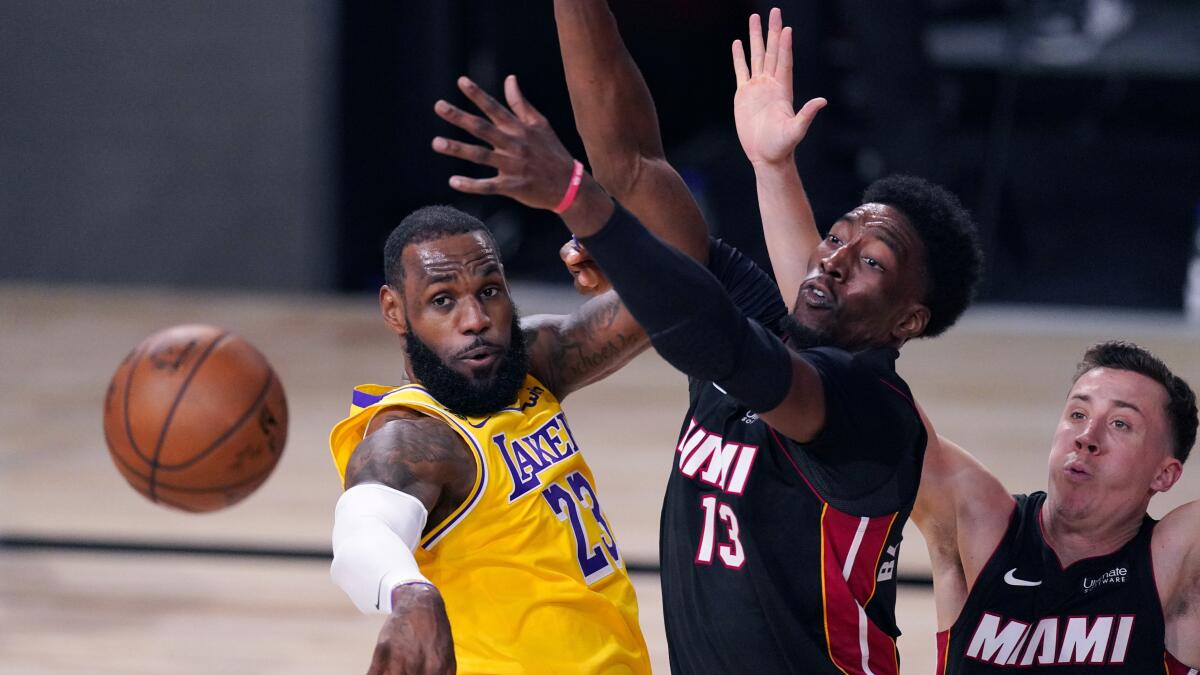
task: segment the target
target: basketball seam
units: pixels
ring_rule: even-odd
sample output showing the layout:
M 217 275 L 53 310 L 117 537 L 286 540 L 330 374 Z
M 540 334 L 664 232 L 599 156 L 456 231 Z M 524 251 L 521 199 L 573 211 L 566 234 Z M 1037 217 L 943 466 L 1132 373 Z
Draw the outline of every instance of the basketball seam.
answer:
M 160 481 L 159 486 L 165 489 L 180 492 L 192 494 L 200 494 L 212 492 L 222 492 L 231 489 L 243 487 L 249 484 L 265 479 L 269 474 L 273 472 L 275 465 L 271 465 L 263 468 L 257 472 L 250 476 L 239 480 L 233 483 L 211 486 L 193 488 L 178 486 Z
M 136 477 L 149 483 L 149 477 L 139 472 L 135 467 L 130 464 L 128 460 L 119 453 L 113 452 L 115 453 L 110 453 L 112 458 L 121 466 L 128 470 L 129 473 Z
M 157 501 L 156 490 L 156 482 L 159 458 L 166 435 L 178 405 L 200 367 L 212 353 L 220 342 L 231 334 L 227 332 L 223 332 L 215 338 L 199 357 L 180 387 L 169 409 L 160 431 L 160 435 L 151 462 L 151 469 L 147 496 L 153 501 Z
M 135 371 L 142 356 L 142 350 L 135 350 L 135 355 L 130 364 L 127 376 L 124 394 L 123 411 L 124 424 L 127 437 L 131 447 L 136 455 L 148 464 L 152 463 L 151 458 L 142 453 L 136 441 L 132 432 L 130 417 L 130 396 Z
M 265 467 L 247 478 L 241 479 L 233 483 L 201 487 L 186 487 L 157 480 L 156 485 L 165 489 L 181 492 L 196 493 L 214 492 L 243 486 L 272 472 L 276 465 L 272 464 L 271 466 Z M 149 477 L 141 473 L 124 459 L 118 455 L 112 455 L 134 476 L 142 480 L 149 481 Z
M 156 501 L 181 510 L 195 513 L 196 512 L 201 512 L 202 510 L 195 507 L 195 506 L 158 496 Z
M 190 459 L 182 463 L 170 465 L 159 464 L 158 468 L 162 471 L 177 471 L 186 469 L 213 452 L 236 431 L 242 427 L 253 414 L 264 402 L 270 390 L 270 386 L 274 378 L 272 371 L 268 365 L 265 381 L 258 395 L 248 408 L 227 430 L 205 449 L 195 455 Z

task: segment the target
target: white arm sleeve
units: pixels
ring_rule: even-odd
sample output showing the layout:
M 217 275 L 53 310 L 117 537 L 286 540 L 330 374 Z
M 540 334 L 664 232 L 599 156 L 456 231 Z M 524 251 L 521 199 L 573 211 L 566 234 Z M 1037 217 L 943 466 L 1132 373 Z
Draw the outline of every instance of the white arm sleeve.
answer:
M 361 612 L 390 614 L 391 610 L 391 590 L 400 584 L 412 582 L 430 583 L 420 573 L 412 552 L 419 542 L 428 514 L 422 502 L 411 495 L 378 483 L 364 483 L 347 489 L 339 499 L 335 508 L 332 542 L 334 557 L 331 567 L 331 579 L 345 591 Z

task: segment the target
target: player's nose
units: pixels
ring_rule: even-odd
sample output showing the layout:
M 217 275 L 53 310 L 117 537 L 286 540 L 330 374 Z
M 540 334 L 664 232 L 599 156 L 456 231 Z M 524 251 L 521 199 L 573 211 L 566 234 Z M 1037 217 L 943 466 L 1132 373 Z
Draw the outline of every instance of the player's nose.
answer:
M 1089 453 L 1097 453 L 1099 449 L 1096 430 L 1091 422 L 1085 426 L 1081 428 L 1074 441 L 1076 448 Z
M 471 298 L 460 303 L 459 327 L 463 333 L 475 335 L 486 331 L 491 325 L 491 319 L 481 301 L 477 298 Z
M 841 281 L 845 280 L 848 270 L 848 260 L 854 255 L 852 249 L 855 247 L 849 242 L 838 247 L 820 260 L 819 265 L 822 272 L 829 276 Z

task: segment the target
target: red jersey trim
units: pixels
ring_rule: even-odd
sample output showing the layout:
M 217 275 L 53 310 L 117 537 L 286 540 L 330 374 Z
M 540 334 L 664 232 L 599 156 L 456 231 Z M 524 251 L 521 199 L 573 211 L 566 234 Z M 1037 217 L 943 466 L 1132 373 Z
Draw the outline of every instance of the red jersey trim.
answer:
M 1164 651 L 1164 673 L 1167 675 L 1198 675 L 1198 669 L 1190 667 L 1182 663 L 1169 653 Z
M 891 527 L 898 514 L 870 517 L 851 516 L 824 504 L 821 518 L 821 573 L 824 627 L 830 659 L 845 675 L 898 675 L 898 655 L 895 640 L 872 622 L 863 609 L 874 593 L 877 580 L 876 565 L 886 547 Z
M 951 630 L 949 629 L 936 633 L 937 651 L 937 658 L 936 675 L 947 675 L 949 658 L 948 660 Z

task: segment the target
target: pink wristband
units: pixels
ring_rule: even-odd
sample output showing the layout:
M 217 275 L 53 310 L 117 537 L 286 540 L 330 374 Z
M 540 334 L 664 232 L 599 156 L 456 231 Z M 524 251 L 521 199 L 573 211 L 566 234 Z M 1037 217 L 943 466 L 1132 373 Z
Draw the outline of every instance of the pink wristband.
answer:
M 572 173 L 568 187 L 564 195 L 558 205 L 553 208 L 553 212 L 557 214 L 561 214 L 571 206 L 577 194 L 582 178 L 584 167 L 580 161 L 574 160 Z

